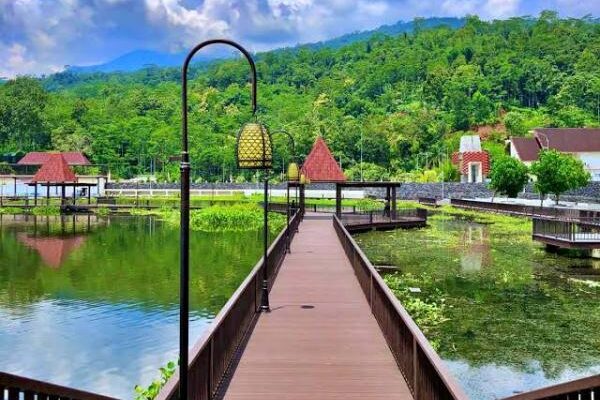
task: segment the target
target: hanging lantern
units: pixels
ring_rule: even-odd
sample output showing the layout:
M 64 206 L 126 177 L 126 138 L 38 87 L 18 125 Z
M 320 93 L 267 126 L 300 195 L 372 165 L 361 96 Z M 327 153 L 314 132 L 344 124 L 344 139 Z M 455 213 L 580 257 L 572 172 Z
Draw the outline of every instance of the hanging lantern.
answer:
M 267 128 L 263 125 L 257 122 L 249 122 L 244 125 L 239 132 L 237 138 L 236 149 L 237 167 L 240 169 L 272 169 L 273 156 L 271 139 Z
M 288 167 L 287 174 L 288 181 L 293 182 L 297 182 L 299 179 L 299 169 L 297 164 L 295 163 L 290 163 Z

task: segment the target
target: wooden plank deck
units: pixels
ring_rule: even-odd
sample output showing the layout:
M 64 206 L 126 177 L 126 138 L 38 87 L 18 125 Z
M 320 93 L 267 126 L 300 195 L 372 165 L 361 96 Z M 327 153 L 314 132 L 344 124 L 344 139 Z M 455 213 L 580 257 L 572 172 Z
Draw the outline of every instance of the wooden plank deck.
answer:
M 355 277 L 351 266 L 335 233 L 331 219 L 308 214 L 291 245 L 291 253 L 285 259 L 271 292 L 271 312 L 260 316 L 224 396 L 225 400 L 259 399 L 271 400 L 338 399 L 413 399 Z

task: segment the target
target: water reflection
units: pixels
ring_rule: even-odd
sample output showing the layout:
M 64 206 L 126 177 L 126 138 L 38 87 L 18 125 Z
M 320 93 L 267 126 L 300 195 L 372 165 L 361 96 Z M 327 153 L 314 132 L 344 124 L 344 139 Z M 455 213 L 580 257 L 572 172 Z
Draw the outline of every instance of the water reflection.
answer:
M 4 216 L 0 222 L 0 370 L 127 399 L 133 397 L 134 384 L 147 384 L 156 377 L 158 366 L 176 358 L 178 341 L 178 230 L 152 217 L 65 217 Z M 191 238 L 191 342 L 197 339 L 260 256 L 260 232 L 206 234 L 195 232 Z

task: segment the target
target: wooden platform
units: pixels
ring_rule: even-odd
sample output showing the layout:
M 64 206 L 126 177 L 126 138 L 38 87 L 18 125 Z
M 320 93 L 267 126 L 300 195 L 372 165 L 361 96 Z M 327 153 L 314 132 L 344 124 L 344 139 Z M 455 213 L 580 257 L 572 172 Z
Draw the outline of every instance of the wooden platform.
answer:
M 307 214 L 292 244 L 292 252 L 285 259 L 271 293 L 271 312 L 260 316 L 224 396 L 226 400 L 255 399 L 277 400 L 350 399 L 412 399 L 410 392 L 376 322 L 335 232 L 330 218 Z

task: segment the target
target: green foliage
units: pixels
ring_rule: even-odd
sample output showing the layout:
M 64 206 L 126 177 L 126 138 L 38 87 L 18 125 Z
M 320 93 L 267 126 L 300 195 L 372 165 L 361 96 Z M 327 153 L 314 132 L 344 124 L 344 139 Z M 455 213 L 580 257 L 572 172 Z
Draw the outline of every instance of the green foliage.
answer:
M 515 158 L 509 156 L 505 156 L 495 160 L 493 164 L 489 175 L 490 181 L 489 186 L 494 192 L 506 195 L 509 197 L 517 197 L 518 193 L 522 191 L 529 179 L 527 166 Z
M 365 199 L 361 199 L 356 202 L 356 210 L 366 212 L 383 210 L 383 209 L 385 205 L 383 202 L 373 199 L 367 198 L 363 198 Z
M 354 180 L 363 153 L 363 176 L 377 180 L 398 176 L 406 171 L 439 169 L 446 155 L 458 149 L 454 132 L 465 132 L 478 125 L 504 122 L 511 135 L 523 136 L 535 126 L 589 126 L 600 125 L 600 67 L 597 50 L 600 34 L 597 23 L 588 19 L 547 19 L 545 14 L 538 18 L 515 18 L 486 22 L 474 17 L 463 27 L 453 30 L 446 27 L 422 28 L 407 36 L 380 36 L 339 48 L 305 48 L 267 52 L 257 55 L 257 66 L 261 87 L 260 105 L 261 119 L 271 127 L 285 127 L 295 139 L 298 157 L 307 154 L 317 134 L 324 136 L 336 158 L 341 160 Z M 175 68 L 152 68 L 132 73 L 94 74 L 59 73 L 41 81 L 31 78 L 13 79 L 0 86 L 0 152 L 37 149 L 81 150 L 113 177 L 126 178 L 152 172 L 161 183 L 178 180 L 177 165 L 168 159 L 179 152 L 179 71 Z M 226 60 L 190 71 L 190 152 L 193 181 L 252 181 L 253 173 L 235 169 L 235 133 L 251 112 L 245 60 Z M 292 156 L 286 139 L 275 138 L 275 165 L 280 169 Z
M 569 190 L 575 189 L 584 186 L 590 181 L 591 177 L 589 173 L 585 169 L 583 162 L 572 155 L 561 153 L 552 149 L 542 151 L 539 156 L 538 160 L 532 164 L 531 171 L 536 177 L 535 187 L 542 198 L 551 193 L 555 195 L 557 203 L 561 194 Z
M 176 363 L 171 361 L 166 364 L 166 366 L 160 368 L 160 378 L 155 380 L 147 387 L 142 387 L 138 385 L 135 386 L 136 397 L 134 398 L 137 400 L 153 400 L 158 394 L 160 390 L 166 383 L 169 379 L 176 371 L 177 367 Z
M 60 215 L 61 211 L 59 206 L 38 206 L 33 208 L 32 207 L 31 213 L 35 215 L 42 216 L 51 216 Z
M 199 210 L 192 211 L 190 215 L 190 228 L 193 230 L 209 232 L 257 231 L 263 227 L 263 209 L 257 205 L 251 204 L 237 204 L 229 206 L 214 206 Z M 269 229 L 274 232 L 278 232 L 282 229 L 286 222 L 285 216 L 277 213 L 269 213 Z
M 386 181 L 390 179 L 390 175 L 388 171 L 383 167 L 369 162 L 365 162 L 362 166 L 362 179 L 365 181 Z M 361 181 L 361 167 L 360 162 L 347 169 L 344 171 L 346 178 L 350 181 Z
M 14 214 L 19 215 L 17 214 L 22 214 L 26 211 L 25 210 L 19 207 L 0 207 L 0 214 Z
M 108 207 L 99 207 L 95 210 L 95 214 L 96 214 L 100 216 L 106 216 L 110 214 L 110 211 Z
M 14 174 L 15 171 L 14 170 L 9 163 L 5 162 L 0 162 L 0 174 L 6 174 L 4 175 Z

